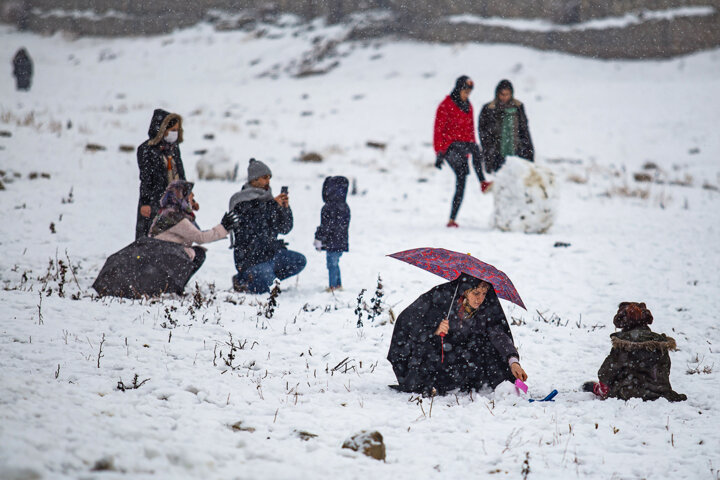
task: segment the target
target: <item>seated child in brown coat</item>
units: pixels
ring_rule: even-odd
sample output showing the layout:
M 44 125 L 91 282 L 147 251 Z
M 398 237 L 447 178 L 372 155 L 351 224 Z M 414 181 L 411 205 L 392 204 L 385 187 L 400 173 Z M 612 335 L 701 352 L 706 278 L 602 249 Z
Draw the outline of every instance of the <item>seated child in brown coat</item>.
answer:
M 687 400 L 686 395 L 677 393 L 672 389 L 669 379 L 671 363 L 668 351 L 676 351 L 676 343 L 674 339 L 665 335 L 652 332 L 648 326 L 654 319 L 644 303 L 621 302 L 613 324 L 622 331 L 610 334 L 613 348 L 598 371 L 599 382 L 586 382 L 583 386 L 584 390 L 593 392 L 602 398 L 611 397 L 627 400 L 631 398 L 641 398 L 645 400 L 655 400 L 661 397 L 673 402 Z

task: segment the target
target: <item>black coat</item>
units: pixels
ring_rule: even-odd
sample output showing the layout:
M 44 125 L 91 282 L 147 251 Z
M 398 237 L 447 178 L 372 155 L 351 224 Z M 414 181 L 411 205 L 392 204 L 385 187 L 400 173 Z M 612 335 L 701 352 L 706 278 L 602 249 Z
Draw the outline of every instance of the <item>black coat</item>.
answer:
M 496 171 L 501 167 L 505 160 L 501 153 L 500 145 L 504 110 L 496 100 L 484 105 L 479 116 L 478 123 L 479 136 L 483 151 L 483 159 L 489 172 Z M 529 131 L 527 117 L 522 103 L 514 98 L 509 103 L 509 107 L 516 107 L 518 111 L 516 128 L 514 133 L 515 137 L 516 155 L 534 162 L 534 149 Z
M 100 296 L 115 296 L 129 298 L 139 298 L 145 296 L 155 296 L 164 293 L 173 293 L 182 294 L 185 286 L 196 270 L 196 266 L 188 256 L 181 244 L 148 237 L 142 237 L 112 255 L 107 259 L 98 276 L 92 286 Z
M 240 220 L 233 228 L 234 239 L 233 244 L 235 264 L 239 272 L 258 264 L 266 262 L 272 259 L 278 251 L 286 249 L 284 241 L 277 239 L 278 234 L 288 234 L 293 229 L 293 217 L 291 208 L 282 207 L 273 199 L 266 199 L 257 198 L 237 203 L 232 209 L 238 213 Z
M 16 88 L 19 90 L 28 90 L 30 89 L 33 72 L 33 63 L 26 49 L 22 47 L 16 54 L 13 59 L 13 74 L 16 79 Z
M 335 252 L 344 252 L 349 250 L 348 240 L 349 234 L 349 225 L 351 216 L 349 207 L 346 202 L 349 183 L 348 178 L 341 176 L 327 177 L 324 182 L 322 192 L 322 197 L 325 203 L 321 211 L 321 221 L 320 226 L 316 229 L 315 238 L 321 241 L 324 250 Z
M 635 329 L 611 334 L 612 348 L 610 353 L 603 363 L 598 372 L 598 377 L 600 381 L 609 387 L 608 396 L 627 400 L 631 398 L 641 398 L 645 400 L 653 400 L 663 397 L 670 401 L 684 401 L 687 397 L 683 394 L 679 394 L 673 390 L 669 380 L 671 363 L 668 351 L 676 350 L 676 344 L 674 339 L 665 335 L 652 332 L 649 327 L 640 327 Z
M 176 143 L 169 143 L 162 140 L 164 136 L 169 116 L 179 117 L 161 109 L 156 109 L 152 117 L 148 133 L 149 138 L 137 148 L 137 158 L 140 183 L 136 230 L 136 239 L 148 235 L 152 221 L 158 211 L 160 200 L 168 185 L 167 156 L 172 157 L 177 169 L 180 179 L 185 180 L 186 178 L 179 147 L 181 136 Z M 152 210 L 151 215 L 147 218 L 140 215 L 140 206 L 149 205 Z
M 421 296 L 400 314 L 395 325 L 388 355 L 401 390 L 427 394 L 434 387 L 441 394 L 457 387 L 463 390 L 479 389 L 485 386 L 494 388 L 504 380 L 515 381 L 507 362 L 512 356 L 519 357 L 506 319 L 494 290 L 490 289 L 483 303 L 472 316 L 461 321 L 458 316 L 460 306 L 458 299 L 466 289 L 476 287 L 480 280 L 463 275 L 458 279 L 435 287 Z M 454 306 L 449 316 L 450 330 L 443 340 L 434 334 L 440 322 L 447 316 L 451 300 Z M 444 360 L 440 353 L 444 342 Z M 452 300 L 458 283 L 457 296 Z

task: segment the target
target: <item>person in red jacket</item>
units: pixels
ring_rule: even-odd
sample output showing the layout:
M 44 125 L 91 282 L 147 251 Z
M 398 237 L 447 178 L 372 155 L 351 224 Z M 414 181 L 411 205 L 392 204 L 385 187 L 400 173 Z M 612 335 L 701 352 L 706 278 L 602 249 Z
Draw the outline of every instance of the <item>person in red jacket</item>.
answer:
M 456 81 L 455 89 L 442 101 L 437 109 L 434 128 L 434 147 L 436 154 L 436 161 L 435 165 L 439 170 L 445 160 L 456 174 L 456 184 L 455 193 L 452 203 L 450 219 L 447 224 L 448 227 L 459 227 L 455 220 L 463 198 L 466 179 L 469 172 L 468 158 L 471 154 L 473 167 L 481 183 L 481 188 L 484 193 L 490 186 L 490 182 L 486 182 L 483 174 L 480 150 L 475 138 L 475 133 L 472 106 L 469 101 L 469 97 L 474 85 L 472 80 L 466 76 L 461 76 Z

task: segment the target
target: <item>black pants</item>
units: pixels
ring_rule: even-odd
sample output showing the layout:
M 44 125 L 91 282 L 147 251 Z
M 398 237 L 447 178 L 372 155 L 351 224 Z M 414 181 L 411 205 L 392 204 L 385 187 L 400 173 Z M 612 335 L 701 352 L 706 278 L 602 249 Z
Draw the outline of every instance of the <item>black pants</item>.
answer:
M 141 204 L 138 205 L 136 225 L 135 239 L 147 236 L 150 230 L 154 218 L 158 211 L 158 208 L 155 206 L 151 206 L 151 213 L 149 217 L 145 217 L 140 214 L 140 210 Z
M 455 194 L 453 198 L 450 219 L 455 220 L 463 199 L 466 178 L 469 173 L 469 168 L 467 159 L 468 155 L 472 155 L 472 165 L 478 177 L 481 182 L 486 181 L 482 169 L 482 162 L 480 149 L 477 144 L 470 142 L 454 142 L 448 149 L 444 158 L 453 170 L 456 176 L 456 183 Z

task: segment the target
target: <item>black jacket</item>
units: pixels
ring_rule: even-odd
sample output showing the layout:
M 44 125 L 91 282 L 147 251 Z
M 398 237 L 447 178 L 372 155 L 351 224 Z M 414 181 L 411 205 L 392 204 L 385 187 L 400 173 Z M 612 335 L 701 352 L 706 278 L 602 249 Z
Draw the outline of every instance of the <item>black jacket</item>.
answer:
M 107 259 L 98 276 L 92 286 L 100 296 L 108 295 L 129 298 L 137 298 L 160 295 L 164 293 L 171 293 L 182 294 L 185 286 L 196 270 L 196 266 L 190 259 L 181 244 L 148 237 L 142 237 L 112 255 Z
M 321 211 L 321 225 L 316 229 L 315 238 L 321 241 L 324 249 L 333 252 L 343 252 L 349 250 L 348 239 L 349 235 L 348 231 L 351 216 L 349 207 L 346 202 L 349 183 L 348 179 L 342 176 L 326 177 L 323 185 L 322 196 L 325 203 Z
M 17 89 L 22 89 L 24 90 L 29 89 L 33 73 L 33 63 L 26 49 L 22 47 L 16 54 L 13 59 L 13 75 L 15 76 Z
M 603 363 L 598 372 L 598 379 L 609 387 L 608 396 L 627 400 L 634 397 L 646 400 L 653 400 L 663 397 L 670 401 L 684 401 L 687 397 L 683 394 L 679 394 L 673 390 L 669 380 L 671 364 L 669 351 L 676 349 L 676 344 L 674 339 L 665 335 L 652 332 L 647 326 L 611 334 L 612 348 L 610 353 Z
M 286 248 L 284 241 L 277 239 L 278 234 L 288 234 L 293 229 L 293 217 L 291 209 L 282 207 L 273 199 L 254 198 L 249 200 L 239 202 L 232 207 L 238 214 L 241 220 L 234 226 L 234 256 L 236 268 L 240 272 L 255 265 L 266 262 L 272 259 L 278 251 Z
M 423 393 L 427 393 L 434 387 L 441 394 L 457 387 L 464 390 L 479 389 L 486 386 L 494 388 L 504 380 L 515 381 L 507 362 L 511 356 L 519 357 L 507 322 L 494 289 L 489 291 L 484 302 L 471 317 L 460 320 L 458 313 L 460 307 L 458 299 L 466 289 L 476 287 L 480 280 L 464 275 L 458 279 L 435 287 L 421 296 L 400 314 L 395 325 L 388 355 L 401 390 Z M 450 330 L 443 340 L 434 334 L 441 320 L 447 316 L 451 300 L 454 304 L 449 316 Z M 444 342 L 444 356 L 440 348 Z
M 478 123 L 479 136 L 482 147 L 486 167 L 491 171 L 497 170 L 505 161 L 501 154 L 500 145 L 504 109 L 497 99 L 484 105 L 479 116 Z M 508 106 L 517 108 L 518 112 L 515 133 L 515 139 L 516 155 L 534 162 L 534 149 L 529 131 L 527 117 L 522 103 L 514 98 L 509 101 Z
M 180 137 L 177 142 L 171 144 L 162 140 L 164 136 L 167 125 L 166 119 L 172 114 L 160 109 L 155 109 L 148 132 L 149 138 L 137 148 L 137 160 L 139 169 L 140 189 L 140 205 L 157 206 L 168 184 L 168 175 L 166 158 L 170 155 L 176 164 L 180 179 L 186 180 L 179 147 Z
M 179 179 L 186 180 L 185 173 L 178 144 L 182 141 L 182 132 L 181 130 L 177 141 L 171 144 L 163 140 L 169 121 L 175 118 L 181 121 L 179 116 L 157 108 L 153 113 L 148 132 L 148 139 L 137 148 L 137 158 L 140 182 L 136 232 L 136 238 L 147 235 L 152 221 L 159 207 L 159 202 L 168 184 L 167 158 L 171 157 L 177 168 Z M 149 218 L 140 216 L 140 207 L 145 205 L 151 206 L 152 212 Z

